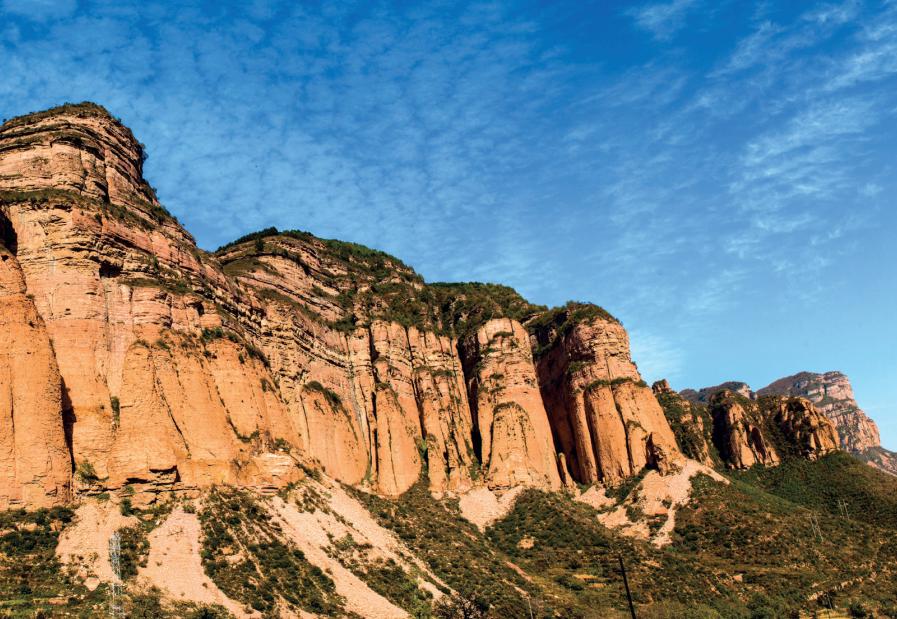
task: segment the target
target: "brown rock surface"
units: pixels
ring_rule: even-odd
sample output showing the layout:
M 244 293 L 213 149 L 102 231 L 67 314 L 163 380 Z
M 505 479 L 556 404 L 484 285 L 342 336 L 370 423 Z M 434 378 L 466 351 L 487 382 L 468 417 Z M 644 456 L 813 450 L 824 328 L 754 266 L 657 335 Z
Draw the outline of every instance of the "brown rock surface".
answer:
M 813 460 L 827 453 L 833 452 L 839 448 L 838 437 L 835 427 L 829 419 L 817 410 L 809 400 L 802 398 L 790 398 L 786 399 L 777 399 L 773 405 L 772 420 L 780 429 L 788 441 L 797 449 L 801 456 Z
M 558 450 L 564 453 L 571 474 L 578 481 L 585 483 L 601 482 L 612 485 L 648 466 L 666 470 L 672 461 L 681 457 L 673 432 L 651 390 L 643 381 L 630 356 L 628 336 L 620 323 L 596 308 L 571 306 L 546 318 L 538 319 L 529 325 L 540 356 L 537 363 L 538 377 Z
M 63 426 L 61 381 L 49 337 L 31 299 L 26 294 L 24 279 L 15 256 L 4 244 L 0 244 L 0 365 L 0 509 L 19 506 L 45 506 L 66 502 L 70 497 L 71 467 Z
M 764 420 L 754 405 L 748 400 L 733 392 L 724 390 L 717 392 L 710 398 L 709 405 L 713 420 L 713 440 L 722 458 L 730 468 L 741 469 L 748 468 L 756 464 L 768 466 L 777 464 L 781 461 L 781 457 L 764 432 Z
M 557 490 L 561 485 L 550 427 L 539 389 L 527 332 L 517 321 L 506 319 L 494 319 L 489 321 L 465 342 L 464 349 L 471 406 L 475 421 L 484 478 L 490 488 L 507 488 L 523 485 Z
M 300 443 L 279 399 L 262 393 L 274 380 L 265 366 L 251 356 L 253 334 L 229 317 L 253 312 L 247 298 L 158 203 L 141 175 L 141 148 L 130 132 L 101 109 L 91 106 L 71 106 L 10 121 L 0 128 L 0 210 L 7 236 L 14 240 L 16 260 L 38 316 L 53 346 L 46 363 L 30 365 L 30 373 L 59 372 L 55 387 L 64 386 L 59 409 L 70 422 L 70 455 L 65 454 L 66 477 L 70 477 L 72 460 L 84 473 L 79 482 L 93 490 L 118 487 L 131 482 L 161 489 L 176 483 L 188 486 L 227 481 L 253 484 L 256 474 L 267 484 L 272 470 L 259 471 L 258 454 L 272 449 L 278 438 L 293 446 Z
M 848 376 L 836 371 L 820 374 L 804 372 L 777 380 L 766 387 L 758 391 L 758 395 L 778 395 L 803 397 L 810 401 L 835 424 L 842 448 L 854 452 L 860 452 L 881 445 L 877 426 L 857 404 Z
M 833 424 L 806 399 L 775 396 L 762 396 L 755 401 L 730 391 L 721 391 L 713 395 L 709 403 L 709 411 L 713 421 L 713 442 L 722 460 L 731 468 L 748 468 L 756 464 L 767 466 L 777 465 L 787 456 L 815 459 L 838 449 L 837 435 Z

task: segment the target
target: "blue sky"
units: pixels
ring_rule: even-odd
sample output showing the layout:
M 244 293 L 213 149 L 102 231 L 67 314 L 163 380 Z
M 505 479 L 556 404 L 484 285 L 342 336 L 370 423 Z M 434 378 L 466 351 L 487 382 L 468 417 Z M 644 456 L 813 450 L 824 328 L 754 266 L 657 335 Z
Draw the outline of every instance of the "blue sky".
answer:
M 364 243 L 400 256 L 430 280 L 483 280 L 511 284 L 533 301 L 555 305 L 574 298 L 599 303 L 620 317 L 631 333 L 636 360 L 648 380 L 668 377 L 677 389 L 740 378 L 757 388 L 793 371 L 841 369 L 851 377 L 861 404 L 881 425 L 885 446 L 897 447 L 897 2 L 759 2 L 668 0 L 657 2 L 352 3 L 136 2 L 101 0 L 0 0 L 0 117 L 9 117 L 68 101 L 95 100 L 122 118 L 148 147 L 147 176 L 164 202 L 207 249 L 269 224 Z

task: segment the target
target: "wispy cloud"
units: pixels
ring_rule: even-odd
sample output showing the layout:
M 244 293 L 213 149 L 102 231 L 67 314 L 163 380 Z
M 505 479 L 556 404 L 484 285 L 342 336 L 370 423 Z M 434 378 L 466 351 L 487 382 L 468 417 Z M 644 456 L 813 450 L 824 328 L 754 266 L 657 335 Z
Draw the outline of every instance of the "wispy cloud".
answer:
M 637 360 L 639 370 L 645 380 L 650 383 L 662 379 L 667 379 L 675 382 L 681 378 L 684 364 L 684 357 L 682 349 L 675 343 L 664 337 L 641 329 L 631 329 L 630 334 L 630 340 L 633 356 Z
M 698 4 L 700 0 L 672 0 L 668 2 L 661 2 L 649 4 L 627 11 L 638 26 L 652 33 L 656 39 L 665 40 L 670 38 L 684 26 L 688 12 Z
M 150 148 L 146 173 L 164 201 L 208 249 L 269 224 L 360 242 L 398 254 L 433 280 L 491 280 L 513 285 L 539 303 L 560 303 L 571 298 L 597 301 L 634 327 L 633 345 L 648 377 L 690 376 L 708 364 L 703 334 L 710 328 L 734 333 L 762 313 L 770 334 L 792 313 L 826 301 L 835 314 L 864 278 L 842 270 L 873 251 L 882 269 L 897 261 L 888 246 L 869 247 L 868 237 L 894 226 L 897 89 L 897 2 L 746 3 L 658 0 L 621 10 L 603 3 L 480 2 L 399 4 L 262 2 L 210 8 L 198 0 L 164 4 L 121 0 L 0 2 L 0 116 L 6 117 L 72 100 L 95 99 L 123 118 Z

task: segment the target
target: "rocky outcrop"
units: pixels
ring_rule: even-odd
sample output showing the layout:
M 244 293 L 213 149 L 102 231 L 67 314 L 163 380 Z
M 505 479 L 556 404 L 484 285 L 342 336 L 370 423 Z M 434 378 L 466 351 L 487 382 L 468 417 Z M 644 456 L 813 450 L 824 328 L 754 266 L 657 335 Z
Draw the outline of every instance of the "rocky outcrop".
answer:
M 730 468 L 741 469 L 756 465 L 773 466 L 788 457 L 799 457 L 813 460 L 838 449 L 837 435 L 833 424 L 806 399 L 775 396 L 766 396 L 754 401 L 730 391 L 721 391 L 713 395 L 707 406 L 713 421 L 713 443 L 723 462 Z
M 691 402 L 672 389 L 666 379 L 653 383 L 652 389 L 673 431 L 679 446 L 685 456 L 697 461 L 706 466 L 714 466 L 720 464 L 720 458 L 712 440 L 713 422 L 705 405 Z
M 803 397 L 809 400 L 834 423 L 839 439 L 839 444 L 841 448 L 854 454 L 871 466 L 897 476 L 897 454 L 881 447 L 878 428 L 874 421 L 861 409 L 855 399 L 850 381 L 842 372 L 832 371 L 824 373 L 803 372 L 775 381 L 757 392 L 762 395 L 782 395 Z
M 644 382 L 630 356 L 628 336 L 620 323 L 595 306 L 571 306 L 538 318 L 528 324 L 539 356 L 537 366 L 540 387 L 549 416 L 558 452 L 564 453 L 571 476 L 581 483 L 601 483 L 613 485 L 649 466 L 666 471 L 681 455 L 672 431 L 652 391 Z
M 507 488 L 522 485 L 559 489 L 560 479 L 548 417 L 540 394 L 527 332 L 516 320 L 495 319 L 489 321 L 462 345 L 472 413 L 475 424 L 474 441 L 487 485 L 492 488 Z
M 132 484 L 151 493 L 179 484 L 187 487 L 223 481 L 266 484 L 284 468 L 272 465 L 301 442 L 280 401 L 273 393 L 274 378 L 251 343 L 253 336 L 234 318 L 257 311 L 214 261 L 197 249 L 192 239 L 162 207 L 141 175 L 142 148 L 128 131 L 99 107 L 71 106 L 10 121 L 0 129 L 0 209 L 8 237 L 13 237 L 22 279 L 52 346 L 52 358 L 29 369 L 34 374 L 58 371 L 63 388 L 60 418 L 67 419 L 69 444 L 65 468 L 70 479 L 73 462 L 79 491 L 100 491 Z
M 750 400 L 755 400 L 757 396 L 746 383 L 738 381 L 728 381 L 715 386 L 702 388 L 698 390 L 692 389 L 685 389 L 680 392 L 680 396 L 692 403 L 701 404 L 705 404 L 709 403 L 713 396 L 723 391 L 730 391 L 743 397 Z
M 770 403 L 761 402 L 761 409 L 769 410 L 770 419 L 781 432 L 790 446 L 802 457 L 813 460 L 839 449 L 838 437 L 835 427 L 810 401 L 803 398 L 775 398 Z
M 778 464 L 782 459 L 766 433 L 766 421 L 751 402 L 733 392 L 724 390 L 715 393 L 708 402 L 713 421 L 713 441 L 721 457 L 728 467 L 738 469 L 748 468 L 756 464 L 767 466 Z
M 758 395 L 778 395 L 803 397 L 809 400 L 834 423 L 839 435 L 842 448 L 854 452 L 860 452 L 880 445 L 879 431 L 876 425 L 857 404 L 848 377 L 836 371 L 820 374 L 804 372 L 777 380 L 766 387 L 758 391 Z

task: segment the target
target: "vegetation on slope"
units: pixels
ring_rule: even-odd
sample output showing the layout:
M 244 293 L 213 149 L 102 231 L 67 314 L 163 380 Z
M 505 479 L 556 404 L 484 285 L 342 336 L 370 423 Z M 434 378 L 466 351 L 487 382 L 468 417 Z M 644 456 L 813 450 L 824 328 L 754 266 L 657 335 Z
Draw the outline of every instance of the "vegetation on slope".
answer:
M 511 288 L 495 284 L 477 283 L 440 283 L 426 284 L 420 276 L 398 259 L 384 252 L 353 243 L 318 238 L 305 231 L 279 231 L 274 227 L 246 235 L 218 249 L 216 253 L 225 263 L 226 270 L 234 275 L 256 268 L 266 269 L 264 257 L 285 258 L 301 266 L 308 273 L 313 272 L 301 255 L 303 251 L 309 251 L 317 256 L 327 267 L 314 273 L 325 287 L 338 291 L 330 300 L 342 310 L 343 317 L 330 325 L 335 328 L 348 331 L 376 320 L 384 320 L 459 337 L 471 332 L 492 318 L 507 317 L 523 321 L 546 309 L 542 306 L 531 304 Z
M 766 492 L 757 487 L 736 480 L 728 487 L 704 479 L 698 481 L 693 503 L 678 513 L 673 549 L 696 562 L 729 577 L 739 600 L 754 600 L 768 610 L 766 616 L 794 616 L 800 611 L 827 608 L 875 607 L 881 615 L 897 617 L 897 546 L 891 531 L 846 518 L 818 512 Z
M 538 358 L 550 352 L 558 343 L 562 342 L 568 333 L 578 324 L 599 319 L 611 322 L 619 323 L 618 319 L 613 316 L 603 308 L 593 304 L 574 301 L 568 301 L 565 305 L 543 312 L 527 323 L 527 328 L 534 337 L 537 343 L 533 355 Z
M 370 544 L 357 542 L 350 533 L 344 537 L 332 541 L 329 551 L 341 564 L 355 574 L 373 590 L 397 606 L 405 610 L 415 619 L 432 617 L 433 594 L 419 586 L 417 579 L 394 560 L 371 556 L 374 549 Z
M 353 490 L 354 495 L 365 504 L 381 525 L 392 530 L 438 577 L 486 616 L 498 618 L 513 617 L 527 617 L 532 606 L 535 617 L 553 617 L 556 610 L 563 617 L 583 616 L 565 605 L 554 587 L 545 588 L 530 575 L 523 575 L 510 563 L 507 555 L 494 547 L 476 527 L 462 518 L 456 506 L 449 502 L 438 501 L 430 496 L 425 481 L 417 484 L 398 499 L 390 500 Z
M 856 458 L 844 452 L 837 452 L 826 456 L 815 462 L 797 458 L 790 459 L 780 466 L 771 468 L 756 467 L 733 475 L 738 478 L 794 503 L 837 517 L 846 516 L 851 520 L 886 528 L 897 529 L 897 478 L 858 462 Z
M 203 534 L 202 562 L 206 573 L 227 596 L 246 605 L 266 617 L 279 617 L 281 607 L 297 612 L 301 610 L 324 615 L 337 615 L 341 613 L 342 601 L 331 578 L 307 560 L 301 550 L 284 542 L 280 526 L 249 492 L 230 488 L 213 488 L 209 494 L 200 515 Z
M 701 461 L 705 444 L 715 465 L 721 466 L 722 462 L 712 440 L 713 420 L 704 404 L 690 403 L 675 392 L 664 392 L 656 395 L 658 401 L 682 451 L 687 457 Z M 698 417 L 702 423 L 703 429 L 693 420 Z
M 13 510 L 0 513 L 0 616 L 19 617 L 34 617 L 36 612 L 48 613 L 53 607 L 50 602 L 64 601 L 68 605 L 70 597 L 74 605 L 87 594 L 87 590 L 64 572 L 55 554 L 60 530 L 72 521 L 74 513 L 66 507 L 33 511 Z

